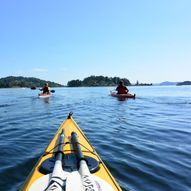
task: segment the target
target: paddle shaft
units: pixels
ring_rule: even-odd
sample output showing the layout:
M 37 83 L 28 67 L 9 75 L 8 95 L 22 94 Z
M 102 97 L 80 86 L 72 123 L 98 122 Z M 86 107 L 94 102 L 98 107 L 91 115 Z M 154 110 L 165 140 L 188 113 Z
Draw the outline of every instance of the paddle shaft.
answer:
M 55 155 L 56 161 L 58 160 L 62 161 L 63 156 L 63 152 L 64 138 L 64 131 L 62 128 L 62 132 L 60 134 L 58 144 L 58 149 Z
M 83 190 L 87 191 L 91 190 L 92 191 L 97 191 L 99 190 L 95 181 L 89 170 L 87 162 L 83 154 L 81 149 L 80 144 L 78 141 L 77 134 L 74 132 L 72 132 L 71 137 L 72 142 L 74 149 L 76 152 L 77 157 L 79 166 L 79 174 L 80 172 L 83 188 Z
M 74 149 L 76 152 L 77 157 L 78 161 L 83 160 L 85 160 L 85 158 L 82 152 L 80 145 L 78 141 L 77 134 L 74 132 L 73 131 L 71 135 L 72 139 L 72 142 Z
M 36 90 L 38 88 L 34 87 L 31 87 L 31 90 Z M 55 93 L 55 90 L 50 90 L 51 93 Z M 43 91 L 42 87 L 41 89 L 39 89 L 37 90 Z
M 66 177 L 63 170 L 62 169 L 62 164 L 63 152 L 64 136 L 64 131 L 62 130 L 58 139 L 58 149 L 55 155 L 55 165 L 52 174 L 49 184 L 45 190 L 46 191 L 51 191 L 53 190 L 58 191 L 62 191 L 65 183 Z

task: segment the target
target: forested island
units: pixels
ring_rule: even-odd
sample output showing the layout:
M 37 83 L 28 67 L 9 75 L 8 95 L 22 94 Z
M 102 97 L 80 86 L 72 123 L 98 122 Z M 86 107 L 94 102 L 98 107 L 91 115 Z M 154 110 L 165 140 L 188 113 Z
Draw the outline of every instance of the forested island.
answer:
M 113 77 L 101 76 L 102 75 L 98 76 L 90 75 L 92 76 L 87 77 L 82 80 L 77 79 L 75 80 L 68 81 L 67 86 L 57 83 L 36 78 L 35 77 L 11 76 L 0 78 L 0 88 L 5 88 L 24 87 L 41 87 L 46 83 L 50 84 L 49 85 L 49 87 L 89 87 L 108 86 L 117 86 L 120 80 L 123 80 L 125 85 L 128 86 L 151 86 L 154 84 L 150 83 L 151 84 L 145 83 L 139 83 L 139 81 L 136 82 L 136 84 L 131 84 L 131 82 L 126 78 Z M 175 85 L 179 86 L 184 85 L 191 85 L 191 81 L 186 81 L 182 82 L 164 82 L 158 85 Z
M 47 82 L 50 88 L 51 87 L 63 87 L 65 86 L 54 82 L 43 80 L 36 78 L 32 77 L 14 76 L 7 76 L 9 77 L 1 78 L 0 79 L 0 88 L 7 88 L 26 87 L 41 87 Z M 123 80 L 125 85 L 128 86 L 132 86 L 132 85 L 128 79 L 126 78 L 113 77 L 97 76 L 92 75 L 92 76 L 87 77 L 82 80 L 76 79 L 78 80 L 74 80 L 68 81 L 66 88 L 67 87 L 87 87 L 106 86 L 117 86 L 120 80 Z M 151 84 L 147 84 L 139 83 L 138 80 L 136 84 L 133 85 L 140 86 L 144 86 L 153 85 Z
M 191 85 L 191 81 L 183 81 L 185 82 L 180 82 L 176 84 L 177 86 L 186 85 Z
M 49 85 L 49 87 L 63 87 L 65 86 L 54 82 L 43 80 L 33 77 L 29 77 L 17 76 L 19 77 L 13 76 L 7 76 L 9 77 L 0 78 L 0 88 L 5 88 L 24 87 L 41 87 L 46 83 L 50 84 Z M 82 80 L 76 79 L 78 80 L 74 80 L 68 81 L 66 88 L 67 87 L 87 87 L 106 86 L 117 86 L 120 80 L 123 80 L 125 85 L 128 86 L 132 86 L 132 85 L 128 79 L 126 78 L 113 77 L 97 76 L 92 75 L 92 76 L 87 77 Z M 138 80 L 136 84 L 133 85 L 140 86 L 149 86 L 153 84 L 149 84 L 139 83 Z
M 78 80 L 72 80 L 67 83 L 67 86 L 70 87 L 88 87 L 105 86 L 116 86 L 118 85 L 120 80 L 123 80 L 125 85 L 127 86 L 131 86 L 132 85 L 128 79 L 127 78 L 111 77 L 97 76 L 91 75 L 93 76 L 87 77 L 82 80 L 76 79 Z M 153 84 L 151 84 L 139 83 L 137 80 L 136 86 L 149 86 Z
M 82 80 L 76 79 L 78 80 L 72 80 L 67 83 L 67 86 L 70 87 L 88 87 L 105 86 L 115 86 L 120 82 L 118 81 L 123 80 L 125 85 L 128 86 L 132 85 L 131 84 L 129 80 L 125 78 L 113 77 L 96 76 L 95 76 L 91 75 L 93 76 L 87 77 Z
M 39 79 L 38 78 L 30 77 L 25 77 L 19 76 L 17 77 L 13 76 L 8 76 L 10 77 L 0 78 L 0 88 L 5 88 L 22 87 L 40 87 L 44 86 L 45 83 L 48 83 L 49 85 L 49 87 L 63 87 L 63 85 L 53 82 Z

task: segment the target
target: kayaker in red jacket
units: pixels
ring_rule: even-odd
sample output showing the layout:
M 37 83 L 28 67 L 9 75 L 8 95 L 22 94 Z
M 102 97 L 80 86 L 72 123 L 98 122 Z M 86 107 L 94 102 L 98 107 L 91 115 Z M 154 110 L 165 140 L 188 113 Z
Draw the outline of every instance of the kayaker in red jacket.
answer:
M 48 83 L 45 83 L 44 87 L 42 88 L 43 94 L 50 94 L 50 89 L 49 91 Z
M 117 94 L 127 94 L 129 91 L 126 86 L 125 86 L 123 81 L 121 80 L 119 83 L 118 87 L 116 88 Z

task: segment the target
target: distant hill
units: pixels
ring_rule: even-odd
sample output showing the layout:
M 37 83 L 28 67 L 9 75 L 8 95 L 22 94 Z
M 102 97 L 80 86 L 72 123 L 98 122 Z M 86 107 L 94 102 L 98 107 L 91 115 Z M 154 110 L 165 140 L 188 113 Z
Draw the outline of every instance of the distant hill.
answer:
M 185 82 L 181 82 L 177 83 L 177 86 L 186 85 L 191 85 L 191 81 L 183 81 Z
M 156 85 L 166 86 L 171 85 L 175 85 L 179 82 L 172 82 L 167 81 L 163 82 Z
M 37 78 L 31 77 L 27 77 L 17 76 L 19 77 L 13 76 L 7 76 L 9 77 L 1 78 L 0 79 L 0 88 L 4 88 L 21 87 L 41 87 L 46 83 L 50 84 L 49 85 L 49 87 L 63 87 L 63 85 L 53 82 L 39 79 Z

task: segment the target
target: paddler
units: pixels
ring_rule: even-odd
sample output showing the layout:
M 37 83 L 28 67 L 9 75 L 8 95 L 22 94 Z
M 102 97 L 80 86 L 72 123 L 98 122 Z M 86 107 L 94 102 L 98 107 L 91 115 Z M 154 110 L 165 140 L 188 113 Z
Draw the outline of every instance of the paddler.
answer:
M 124 84 L 123 80 L 120 80 L 119 83 L 118 87 L 116 88 L 117 94 L 127 94 L 129 91 L 125 85 Z
M 43 94 L 50 94 L 50 89 L 49 91 L 48 83 L 45 83 L 43 89 L 42 87 Z

